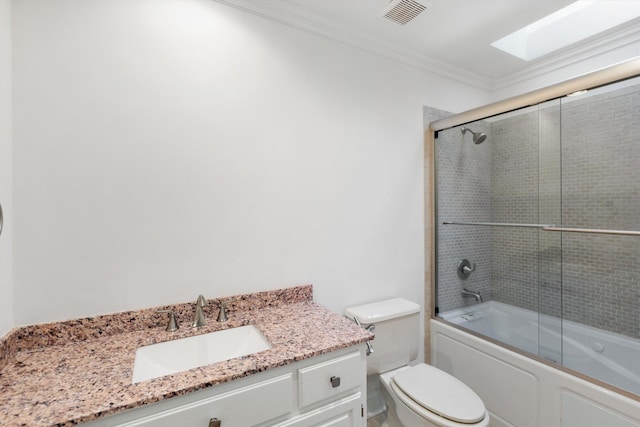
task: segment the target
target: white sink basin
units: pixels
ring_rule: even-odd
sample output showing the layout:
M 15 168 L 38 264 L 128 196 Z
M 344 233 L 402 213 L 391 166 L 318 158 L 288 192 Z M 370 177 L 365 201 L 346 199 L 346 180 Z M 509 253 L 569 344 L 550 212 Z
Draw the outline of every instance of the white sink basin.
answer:
M 258 329 L 250 325 L 190 337 L 137 348 L 132 379 L 132 383 L 139 382 L 238 357 L 244 356 L 272 348 L 270 344 Z

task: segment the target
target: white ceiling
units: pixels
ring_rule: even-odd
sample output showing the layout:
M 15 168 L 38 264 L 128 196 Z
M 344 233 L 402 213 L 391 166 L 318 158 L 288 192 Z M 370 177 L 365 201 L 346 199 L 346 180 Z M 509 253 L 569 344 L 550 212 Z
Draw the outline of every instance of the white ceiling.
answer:
M 601 35 L 529 62 L 511 56 L 491 46 L 493 42 L 573 2 L 575 0 L 416 0 L 427 6 L 427 10 L 403 27 L 380 16 L 380 12 L 389 4 L 389 0 L 217 0 L 310 31 L 445 75 L 486 90 L 494 90 L 508 85 L 513 81 L 541 73 L 568 61 L 607 52 L 617 46 L 640 42 L 640 18 Z

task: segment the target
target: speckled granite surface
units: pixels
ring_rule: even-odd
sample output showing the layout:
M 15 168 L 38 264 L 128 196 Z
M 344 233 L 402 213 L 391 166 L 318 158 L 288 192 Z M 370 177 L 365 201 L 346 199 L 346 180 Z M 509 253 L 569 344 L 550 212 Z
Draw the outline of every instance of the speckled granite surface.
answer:
M 172 333 L 165 331 L 166 317 L 155 312 L 156 308 L 44 325 L 31 326 L 12 331 L 0 345 L 12 346 L 0 350 L 0 355 L 5 355 L 5 366 L 0 372 L 0 426 L 70 426 L 152 402 L 187 393 L 360 343 L 372 338 L 370 334 L 343 317 L 312 302 L 312 286 L 302 286 L 274 291 L 235 296 L 236 301 L 229 305 L 229 322 L 223 323 L 215 322 L 218 311 L 217 300 L 209 300 L 206 311 L 208 324 L 198 329 L 188 327 L 193 315 L 193 304 L 180 304 L 169 308 L 176 310 L 181 329 Z M 225 361 L 137 384 L 130 384 L 136 348 L 145 345 L 249 324 L 255 325 L 271 343 L 272 349 L 241 358 Z

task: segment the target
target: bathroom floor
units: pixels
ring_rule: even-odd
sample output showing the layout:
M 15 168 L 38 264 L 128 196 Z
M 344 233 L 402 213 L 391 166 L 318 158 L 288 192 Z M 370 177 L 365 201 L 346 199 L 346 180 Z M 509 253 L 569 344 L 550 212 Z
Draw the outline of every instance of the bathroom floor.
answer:
M 385 414 L 383 413 L 376 416 L 372 417 L 367 420 L 367 427 L 384 427 L 384 422 L 386 418 Z

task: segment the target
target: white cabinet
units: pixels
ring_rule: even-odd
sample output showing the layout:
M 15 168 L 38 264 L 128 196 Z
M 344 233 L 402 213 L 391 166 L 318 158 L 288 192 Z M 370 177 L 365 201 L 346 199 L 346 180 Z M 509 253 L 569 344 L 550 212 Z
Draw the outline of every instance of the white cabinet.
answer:
M 210 419 L 218 418 L 221 427 L 275 426 L 280 427 L 366 427 L 366 375 L 365 352 L 362 345 L 326 354 L 185 395 L 168 399 L 110 416 L 85 424 L 89 427 L 208 427 Z

